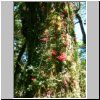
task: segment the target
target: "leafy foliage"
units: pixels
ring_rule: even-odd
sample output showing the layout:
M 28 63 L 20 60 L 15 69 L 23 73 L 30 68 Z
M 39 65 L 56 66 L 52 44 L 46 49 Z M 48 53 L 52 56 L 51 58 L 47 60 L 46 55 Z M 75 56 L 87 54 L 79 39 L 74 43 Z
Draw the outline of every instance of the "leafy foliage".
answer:
M 27 98 L 38 97 L 45 98 L 43 97 L 50 98 L 64 98 L 66 97 L 71 98 L 75 97 L 76 98 L 85 97 L 85 73 L 83 73 L 83 69 L 85 72 L 85 62 L 80 62 L 78 51 L 78 45 L 74 31 L 74 24 L 73 20 L 74 16 L 74 9 L 71 2 L 47 2 L 49 3 L 43 2 L 34 3 L 30 2 L 15 2 L 14 5 L 14 19 L 15 23 L 13 24 L 15 25 L 14 30 L 15 30 L 14 35 L 14 88 L 14 96 L 20 98 L 24 97 Z M 22 57 L 22 56 L 25 56 L 27 60 L 24 64 Z M 21 56 L 19 59 L 19 55 Z

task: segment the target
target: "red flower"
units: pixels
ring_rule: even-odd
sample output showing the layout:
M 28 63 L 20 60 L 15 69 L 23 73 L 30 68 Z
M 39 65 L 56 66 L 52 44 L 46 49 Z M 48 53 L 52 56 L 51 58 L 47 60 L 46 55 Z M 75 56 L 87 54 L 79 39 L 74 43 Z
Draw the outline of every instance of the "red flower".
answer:
M 68 39 L 65 44 L 67 48 L 68 44 Z
M 53 49 L 51 53 L 53 54 L 51 55 L 56 55 L 56 51 L 54 50 Z
M 48 58 L 48 61 L 50 61 L 50 58 Z
M 67 81 L 65 79 L 64 81 L 64 85 L 67 85 Z
M 51 91 L 50 90 L 46 92 L 48 93 L 46 94 L 51 95 Z
M 48 40 L 48 38 L 43 38 L 41 39 L 43 42 L 47 42 Z
M 32 81 L 36 80 L 36 77 L 34 76 L 33 75 L 31 79 Z
M 61 61 L 66 60 L 66 54 L 64 53 L 63 52 L 60 56 L 56 57 L 57 59 Z
M 51 93 L 50 89 L 48 92 L 47 90 L 47 97 L 50 98 L 51 94 Z

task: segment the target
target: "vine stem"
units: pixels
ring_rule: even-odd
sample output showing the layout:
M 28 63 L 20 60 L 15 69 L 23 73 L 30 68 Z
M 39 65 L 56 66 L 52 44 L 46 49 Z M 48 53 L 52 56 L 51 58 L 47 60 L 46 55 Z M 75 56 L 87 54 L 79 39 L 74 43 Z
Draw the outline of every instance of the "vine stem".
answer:
M 44 52 L 47 47 L 47 43 L 46 41 L 45 50 L 44 48 L 43 53 L 40 61 L 39 68 L 41 71 L 40 67 L 42 63 L 43 59 L 43 56 L 45 52 Z M 39 73 L 40 75 L 40 70 Z

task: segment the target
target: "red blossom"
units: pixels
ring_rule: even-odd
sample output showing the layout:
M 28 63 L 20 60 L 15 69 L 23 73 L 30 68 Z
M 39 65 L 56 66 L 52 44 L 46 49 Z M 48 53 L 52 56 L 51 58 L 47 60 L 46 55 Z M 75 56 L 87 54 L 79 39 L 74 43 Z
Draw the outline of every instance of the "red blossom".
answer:
M 62 61 L 62 57 L 60 56 L 57 57 L 58 60 Z
M 51 91 L 50 90 L 46 92 L 48 93 L 46 94 L 51 95 Z
M 51 91 L 49 89 L 47 92 L 47 96 L 49 99 L 51 95 Z
M 36 77 L 34 76 L 33 75 L 31 79 L 32 81 L 36 80 Z
M 48 40 L 48 38 L 43 38 L 41 39 L 43 42 L 47 42 Z
M 51 54 L 52 52 L 52 55 L 56 55 L 57 54 L 55 50 L 52 50 Z
M 57 59 L 61 61 L 66 60 L 66 55 L 67 54 L 63 53 L 55 58 L 57 58 Z
M 67 85 L 67 81 L 65 79 L 64 81 L 64 85 Z
M 48 61 L 50 61 L 50 58 L 48 58 Z
M 65 44 L 67 48 L 68 44 L 68 39 Z

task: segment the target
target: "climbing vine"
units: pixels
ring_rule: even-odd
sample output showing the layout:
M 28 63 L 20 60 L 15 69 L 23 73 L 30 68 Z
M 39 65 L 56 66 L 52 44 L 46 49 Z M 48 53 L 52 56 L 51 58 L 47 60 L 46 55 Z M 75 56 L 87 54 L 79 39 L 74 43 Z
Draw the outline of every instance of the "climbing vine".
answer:
M 25 49 L 28 55 L 28 59 L 27 64 L 17 65 L 15 63 L 15 72 L 17 71 L 17 74 L 15 74 L 14 82 L 14 95 L 15 97 L 19 97 L 44 98 L 44 97 L 51 98 L 79 98 L 81 97 L 80 76 L 80 72 L 81 70 L 79 60 L 78 49 L 76 37 L 74 30 L 74 24 L 73 19 L 75 15 L 74 13 L 74 9 L 75 9 L 71 2 L 53 2 L 55 3 L 49 2 L 48 3 L 44 2 L 34 3 L 30 2 L 18 3 L 18 2 L 14 4 L 20 5 L 19 6 L 19 10 L 20 8 L 19 15 L 21 20 L 22 26 L 22 33 L 24 37 L 24 41 L 26 41 L 26 49 Z M 19 71 L 16 70 L 20 67 Z M 20 59 L 19 62 L 20 64 Z

